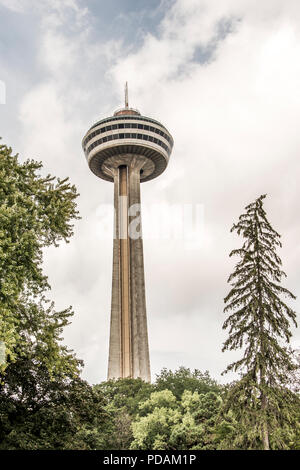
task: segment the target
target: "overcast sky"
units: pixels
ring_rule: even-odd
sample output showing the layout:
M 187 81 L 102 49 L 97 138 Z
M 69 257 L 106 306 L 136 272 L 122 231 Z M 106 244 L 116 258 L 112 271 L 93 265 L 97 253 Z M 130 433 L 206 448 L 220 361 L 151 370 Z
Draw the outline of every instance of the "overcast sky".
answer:
M 21 157 L 42 160 L 45 172 L 62 177 L 69 176 L 80 192 L 78 204 L 82 219 L 76 223 L 74 236 L 70 243 L 46 250 L 44 268 L 52 286 L 49 295 L 60 309 L 72 305 L 75 313 L 72 324 L 64 331 L 64 340 L 85 363 L 83 377 L 93 384 L 105 380 L 107 371 L 112 265 L 112 219 L 113 185 L 97 178 L 89 171 L 81 146 L 82 137 L 94 122 L 111 114 L 123 104 L 124 81 L 128 80 L 130 105 L 163 123 L 173 135 L 175 144 L 167 170 L 155 180 L 142 184 L 143 226 L 149 228 L 152 205 L 162 203 L 171 210 L 182 203 L 200 207 L 204 214 L 200 243 L 189 245 L 183 237 L 159 238 L 145 237 L 144 248 L 147 309 L 152 378 L 164 367 L 175 369 L 181 365 L 210 371 L 213 377 L 226 382 L 220 375 L 228 363 L 241 353 L 221 353 L 222 344 L 227 335 L 223 330 L 223 299 L 230 288 L 226 281 L 236 262 L 228 256 L 231 249 L 243 242 L 229 230 L 247 204 L 263 193 L 268 193 L 265 205 L 271 223 L 282 236 L 283 247 L 279 253 L 288 276 L 284 285 L 299 296 L 300 230 L 299 223 L 300 115 L 300 4 L 298 0 L 96 0 L 0 0 L 0 103 L 4 84 L 6 88 L 6 104 L 0 104 L 0 135 Z M 293 346 L 300 346 L 300 334 L 294 328 Z M 298 312 L 300 305 L 298 299 L 290 304 Z

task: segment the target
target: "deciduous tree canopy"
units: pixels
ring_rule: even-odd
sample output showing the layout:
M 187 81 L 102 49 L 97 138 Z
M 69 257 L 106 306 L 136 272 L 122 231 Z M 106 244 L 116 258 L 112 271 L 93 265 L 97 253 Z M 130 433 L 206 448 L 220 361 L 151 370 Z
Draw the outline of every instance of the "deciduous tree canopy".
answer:
M 74 360 L 64 347 L 59 344 L 59 336 L 71 313 L 70 308 L 60 313 L 54 311 L 53 305 L 46 301 L 44 293 L 49 287 L 46 276 L 42 272 L 42 249 L 52 244 L 57 245 L 60 240 L 68 242 L 72 234 L 72 221 L 78 217 L 75 200 L 78 195 L 75 187 L 70 185 L 67 179 L 60 180 L 50 176 L 42 177 L 40 173 L 43 164 L 30 160 L 20 163 L 18 155 L 12 155 L 12 149 L 1 144 L 0 149 L 0 339 L 5 345 L 6 361 L 0 364 L 0 372 L 4 372 L 8 364 L 28 355 L 34 355 L 36 361 L 41 361 L 51 371 L 75 368 Z

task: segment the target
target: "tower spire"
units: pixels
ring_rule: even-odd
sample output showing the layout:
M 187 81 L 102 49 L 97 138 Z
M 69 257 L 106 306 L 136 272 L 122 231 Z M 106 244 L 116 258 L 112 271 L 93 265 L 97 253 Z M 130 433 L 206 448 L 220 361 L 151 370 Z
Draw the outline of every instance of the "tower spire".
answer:
M 128 83 L 126 80 L 125 89 L 125 108 L 128 109 Z

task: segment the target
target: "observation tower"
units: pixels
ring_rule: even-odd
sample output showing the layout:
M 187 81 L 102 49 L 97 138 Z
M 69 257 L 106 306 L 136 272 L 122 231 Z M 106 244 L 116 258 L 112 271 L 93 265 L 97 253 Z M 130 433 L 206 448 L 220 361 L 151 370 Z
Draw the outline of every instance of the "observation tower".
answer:
M 140 183 L 148 181 L 160 175 L 167 167 L 173 145 L 172 136 L 160 122 L 141 115 L 140 111 L 128 107 L 128 88 L 126 82 L 125 93 L 125 107 L 115 112 L 113 116 L 100 120 L 89 129 L 83 139 L 83 149 L 90 169 L 98 177 L 114 183 L 114 206 L 115 210 L 113 252 L 112 292 L 108 373 L 108 379 L 129 377 L 142 379 L 151 382 L 146 309 L 144 273 L 143 246 L 140 214 Z

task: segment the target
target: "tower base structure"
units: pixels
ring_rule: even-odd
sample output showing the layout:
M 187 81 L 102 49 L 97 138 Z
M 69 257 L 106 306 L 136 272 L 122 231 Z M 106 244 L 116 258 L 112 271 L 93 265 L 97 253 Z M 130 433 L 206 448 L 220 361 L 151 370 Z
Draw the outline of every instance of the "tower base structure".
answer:
M 128 155 L 119 160 L 116 156 L 108 169 L 114 178 L 114 200 L 115 218 L 114 227 L 112 297 L 109 353 L 108 374 L 108 379 L 129 377 L 134 378 L 139 377 L 148 382 L 151 380 L 147 325 L 144 272 L 143 245 L 141 230 L 140 175 L 146 159 L 138 158 L 134 155 Z

